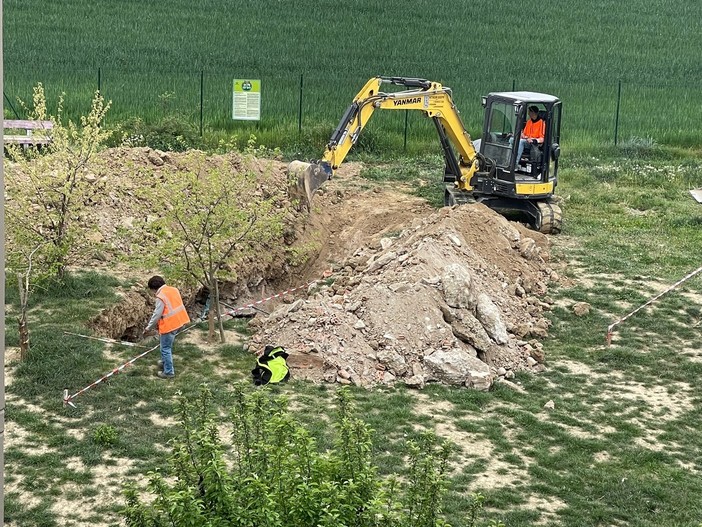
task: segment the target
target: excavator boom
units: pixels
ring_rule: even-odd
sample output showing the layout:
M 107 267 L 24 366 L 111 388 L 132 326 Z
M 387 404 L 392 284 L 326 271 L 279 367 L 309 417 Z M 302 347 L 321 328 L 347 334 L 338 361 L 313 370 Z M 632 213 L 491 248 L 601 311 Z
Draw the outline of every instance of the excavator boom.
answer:
M 288 173 L 296 187 L 296 193 L 302 204 L 309 208 L 314 193 L 324 182 L 332 177 L 334 172 L 341 164 L 353 146 L 357 142 L 362 131 L 373 114 L 377 109 L 394 110 L 418 110 L 435 121 L 447 162 L 456 177 L 459 189 L 472 191 L 471 181 L 475 173 L 485 166 L 474 148 L 451 96 L 451 90 L 436 82 L 418 78 L 386 77 L 379 76 L 369 80 L 355 97 L 343 116 L 326 147 L 324 154 L 318 162 L 310 164 L 294 161 L 289 167 Z M 384 92 L 380 90 L 384 84 L 402 86 L 408 89 L 395 92 Z M 459 157 L 455 156 L 449 141 L 456 147 Z

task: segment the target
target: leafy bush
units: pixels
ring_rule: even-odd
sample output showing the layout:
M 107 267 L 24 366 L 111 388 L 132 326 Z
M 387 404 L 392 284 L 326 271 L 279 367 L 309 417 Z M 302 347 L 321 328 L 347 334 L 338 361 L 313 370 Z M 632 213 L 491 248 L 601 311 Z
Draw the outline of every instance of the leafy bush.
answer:
M 133 118 L 119 124 L 114 135 L 116 139 L 110 146 L 148 147 L 159 150 L 180 152 L 200 146 L 200 139 L 195 126 L 180 117 L 170 116 L 161 119 L 154 123 L 146 123 L 140 118 Z
M 118 432 L 113 426 L 101 424 L 96 427 L 93 431 L 92 438 L 95 443 L 101 446 L 106 447 L 114 446 L 118 440 Z
M 441 516 L 450 446 L 429 434 L 410 444 L 409 472 L 403 493 L 396 478 L 381 479 L 372 458 L 371 429 L 354 415 L 353 403 L 347 389 L 337 391 L 333 447 L 320 453 L 315 440 L 291 415 L 283 398 L 273 397 L 267 388 L 251 392 L 237 386 L 231 405 L 231 445 L 226 445 L 220 437 L 218 418 L 212 407 L 210 390 L 203 388 L 197 401 L 192 405 L 182 398 L 179 404 L 183 434 L 174 441 L 167 473 L 151 472 L 147 490 L 156 497 L 149 505 L 141 500 L 135 487 L 125 488 L 127 504 L 123 512 L 127 525 L 133 527 L 182 525 L 277 526 L 434 527 L 447 525 Z

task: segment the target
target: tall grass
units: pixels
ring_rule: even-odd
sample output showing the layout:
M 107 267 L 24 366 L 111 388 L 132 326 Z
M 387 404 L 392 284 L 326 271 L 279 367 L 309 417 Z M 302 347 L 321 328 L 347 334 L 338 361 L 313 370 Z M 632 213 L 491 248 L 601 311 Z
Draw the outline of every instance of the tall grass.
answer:
M 617 3 L 586 0 L 582 2 L 547 0 L 529 9 L 498 9 L 487 0 L 457 3 L 446 0 L 389 0 L 380 4 L 366 0 L 340 5 L 335 2 L 227 2 L 223 0 L 143 2 L 7 0 L 5 4 L 5 92 L 12 103 L 18 95 L 28 100 L 33 83 L 44 82 L 50 95 L 66 91 L 68 114 L 78 115 L 98 86 L 98 69 L 102 92 L 114 102 L 111 120 L 140 116 L 149 122 L 174 113 L 200 125 L 200 74 L 204 74 L 203 115 L 205 129 L 252 132 L 284 144 L 297 138 L 302 75 L 302 128 L 321 124 L 331 130 L 365 79 L 379 74 L 430 78 L 450 86 L 471 134 L 479 134 L 483 123 L 480 96 L 490 91 L 521 89 L 553 93 L 564 100 L 563 138 L 567 141 L 613 141 L 618 81 L 623 81 L 619 138 L 635 136 L 683 146 L 698 144 L 702 139 L 698 125 L 702 112 L 696 96 L 702 71 L 694 67 L 702 50 L 702 40 L 697 25 L 702 16 L 700 2 L 633 0 L 623 10 Z M 231 120 L 231 79 L 241 77 L 262 78 L 263 112 L 261 123 L 238 123 Z M 399 141 L 405 138 L 405 113 L 388 111 L 370 124 Z M 433 128 L 419 115 L 410 115 L 406 134 L 412 142 L 434 139 Z

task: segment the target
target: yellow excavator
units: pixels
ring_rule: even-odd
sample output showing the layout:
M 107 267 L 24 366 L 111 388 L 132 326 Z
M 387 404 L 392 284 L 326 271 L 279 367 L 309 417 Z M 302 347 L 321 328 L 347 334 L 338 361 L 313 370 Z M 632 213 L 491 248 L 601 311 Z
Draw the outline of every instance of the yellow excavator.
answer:
M 482 138 L 473 142 L 465 128 L 452 98 L 452 90 L 436 82 L 418 78 L 378 76 L 369 80 L 356 96 L 333 133 L 321 160 L 311 163 L 294 161 L 289 165 L 288 172 L 298 197 L 309 208 L 315 191 L 333 175 L 359 137 L 363 129 L 376 110 L 419 110 L 435 122 L 445 160 L 444 181 L 445 185 L 444 204 L 448 206 L 465 203 L 480 202 L 507 216 L 520 215 L 537 231 L 554 234 L 561 232 L 562 217 L 561 210 L 552 198 L 557 184 L 561 112 L 561 100 L 551 95 L 524 91 L 491 93 L 481 98 L 485 113 Z M 543 145 L 528 144 L 524 154 L 517 159 L 520 150 L 519 138 L 528 118 L 528 108 L 538 108 L 538 117 L 546 122 Z M 380 89 L 386 84 L 404 87 L 400 91 L 385 92 Z

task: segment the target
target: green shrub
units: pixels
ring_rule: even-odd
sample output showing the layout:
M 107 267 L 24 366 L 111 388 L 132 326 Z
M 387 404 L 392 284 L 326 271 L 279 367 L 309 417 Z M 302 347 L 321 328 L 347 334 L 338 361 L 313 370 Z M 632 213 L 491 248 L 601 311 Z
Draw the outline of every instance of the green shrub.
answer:
M 111 146 L 146 147 L 166 151 L 182 152 L 200 146 L 200 139 L 195 126 L 180 117 L 168 116 L 154 123 L 146 123 L 140 118 L 131 118 L 118 125 Z
M 101 424 L 96 427 L 93 431 L 92 438 L 95 443 L 101 446 L 105 447 L 109 447 L 113 446 L 117 443 L 118 439 L 118 432 L 113 426 L 109 425 Z
M 127 504 L 123 512 L 127 525 L 132 527 L 178 525 L 282 526 L 429 527 L 447 526 L 441 514 L 447 480 L 446 471 L 451 447 L 429 433 L 409 445 L 409 475 L 402 490 L 395 477 L 381 478 L 373 461 L 372 430 L 356 416 L 349 390 L 341 389 L 336 394 L 337 411 L 333 423 L 333 447 L 320 453 L 315 439 L 289 412 L 284 398 L 272 396 L 268 389 L 249 391 L 237 386 L 231 404 L 231 445 L 221 440 L 218 415 L 212 408 L 210 390 L 203 388 L 197 401 L 191 404 L 181 398 L 179 405 L 183 434 L 173 442 L 173 451 L 166 473 L 150 472 L 147 491 L 155 496 L 155 500 L 141 500 L 135 487 L 125 488 Z

